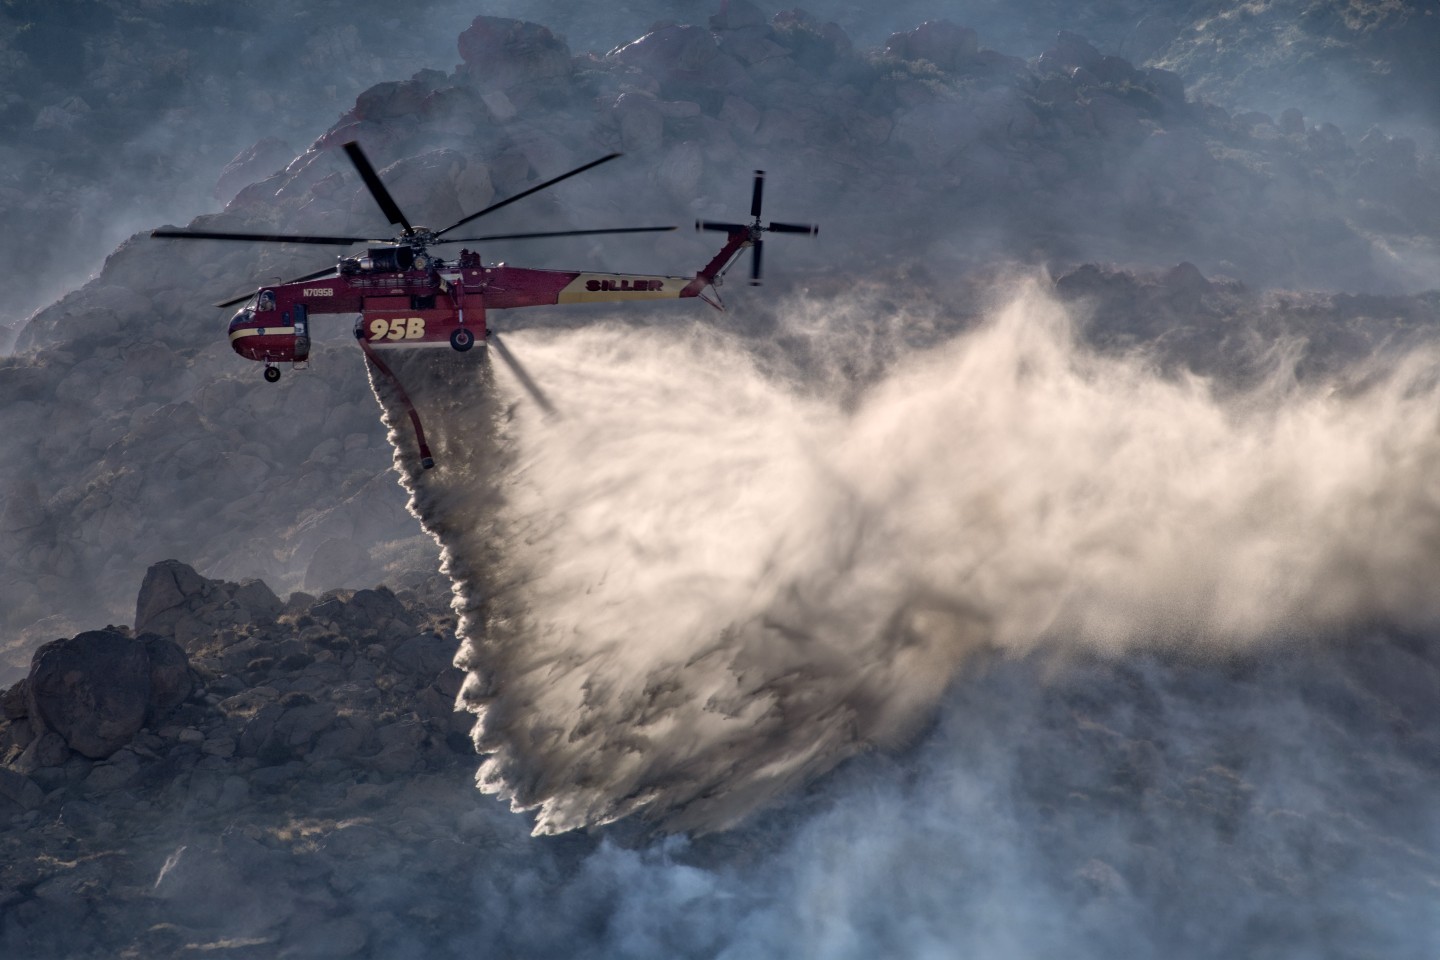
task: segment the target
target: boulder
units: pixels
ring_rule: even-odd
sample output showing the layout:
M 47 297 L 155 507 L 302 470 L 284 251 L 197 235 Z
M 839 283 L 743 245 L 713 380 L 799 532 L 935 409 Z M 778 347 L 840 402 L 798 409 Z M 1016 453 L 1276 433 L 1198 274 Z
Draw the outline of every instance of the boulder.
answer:
M 28 683 L 26 679 L 21 679 L 8 689 L 0 698 L 0 717 L 7 721 L 12 721 L 25 717 L 27 713 L 27 695 Z
M 186 700 L 194 690 L 195 678 L 185 651 L 176 642 L 154 635 L 146 635 L 138 639 L 144 644 L 150 667 L 150 692 L 147 708 L 147 720 L 163 717 Z
M 353 113 L 358 120 L 378 121 L 419 114 L 424 102 L 432 91 L 428 85 L 416 80 L 379 83 L 362 92 L 357 98 Z
M 672 71 L 691 72 L 699 70 L 719 54 L 715 36 L 703 27 L 671 25 L 657 29 L 611 53 L 610 57 L 623 64 L 640 69 L 659 79 L 667 77 Z
M 42 735 L 35 738 L 14 763 L 14 768 L 23 773 L 30 774 L 40 769 L 60 767 L 70 759 L 71 752 L 63 737 L 52 731 L 47 731 Z
M 482 87 L 515 90 L 534 84 L 552 84 L 569 76 L 572 69 L 568 45 L 544 26 L 516 19 L 480 16 L 458 38 L 457 45 L 462 61 L 457 70 Z
M 1092 71 L 1099 66 L 1102 56 L 1096 48 L 1082 37 L 1069 31 L 1059 31 L 1053 46 L 1042 53 L 1037 62 L 1037 69 L 1042 73 L 1060 72 L 1068 74 L 1077 68 L 1084 68 Z
M 262 580 L 256 579 L 242 580 L 233 593 L 232 599 L 255 618 L 262 621 L 279 615 L 284 610 L 284 605 L 278 597 Z
M 946 71 L 958 70 L 974 58 L 978 52 L 978 39 L 974 30 L 959 26 L 948 20 L 924 21 L 909 33 L 895 33 L 885 43 L 884 54 L 904 60 L 925 60 Z
M 134 628 L 137 634 L 149 632 L 164 635 L 172 635 L 175 624 L 186 615 L 186 602 L 191 598 L 204 596 L 208 581 L 189 566 L 176 560 L 166 560 L 152 565 L 146 572 L 137 600 Z
M 375 628 L 391 619 L 412 620 L 404 606 L 389 588 L 382 586 L 376 589 L 364 589 L 356 591 L 350 598 L 342 615 L 344 622 L 353 626 Z
M 97 630 L 44 645 L 35 654 L 29 675 L 28 710 L 32 720 L 38 720 L 44 728 L 60 735 L 71 749 L 93 759 L 106 758 L 130 741 L 143 724 L 150 704 L 150 659 L 144 643 L 113 630 Z
M 190 567 L 177 561 L 167 560 L 153 565 L 146 573 L 136 604 L 136 634 L 148 633 L 174 640 L 191 653 L 220 628 L 242 623 L 267 622 L 280 614 L 285 606 L 263 581 L 251 579 L 239 584 L 205 578 Z
M 44 792 L 33 780 L 21 773 L 4 767 L 0 767 L 0 796 L 7 799 L 26 810 L 32 810 L 38 808 L 44 800 Z

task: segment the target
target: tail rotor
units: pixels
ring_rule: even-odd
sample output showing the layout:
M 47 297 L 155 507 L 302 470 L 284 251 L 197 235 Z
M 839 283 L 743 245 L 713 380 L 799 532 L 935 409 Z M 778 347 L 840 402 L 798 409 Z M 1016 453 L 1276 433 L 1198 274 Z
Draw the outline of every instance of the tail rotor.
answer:
M 750 223 L 736 223 L 717 221 L 698 220 L 695 227 L 699 231 L 723 232 L 731 235 L 744 234 L 748 236 L 746 246 L 751 247 L 751 285 L 760 285 L 762 278 L 763 248 L 763 236 L 765 232 L 800 234 L 818 236 L 818 225 L 771 222 L 767 225 L 762 222 L 761 216 L 763 200 L 765 175 L 764 171 L 756 170 L 754 176 L 750 214 L 752 219 Z

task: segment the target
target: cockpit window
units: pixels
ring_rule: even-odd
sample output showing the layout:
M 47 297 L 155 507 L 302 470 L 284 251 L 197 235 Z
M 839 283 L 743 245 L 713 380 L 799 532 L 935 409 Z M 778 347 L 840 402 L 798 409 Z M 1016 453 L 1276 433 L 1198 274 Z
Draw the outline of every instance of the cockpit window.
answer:
M 275 309 L 276 303 L 273 291 L 266 290 L 261 292 L 258 299 L 257 308 L 258 311 L 270 311 Z

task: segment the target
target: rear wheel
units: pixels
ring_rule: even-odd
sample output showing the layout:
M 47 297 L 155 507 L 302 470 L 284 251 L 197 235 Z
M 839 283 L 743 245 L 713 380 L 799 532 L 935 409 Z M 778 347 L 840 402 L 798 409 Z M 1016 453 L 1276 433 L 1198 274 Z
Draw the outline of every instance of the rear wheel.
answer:
M 280 379 L 281 373 L 280 368 L 273 366 L 267 366 L 264 371 L 264 379 L 268 382 L 272 383 L 276 382 Z
M 462 327 L 452 332 L 450 336 L 450 342 L 454 350 L 461 352 L 468 351 L 474 345 L 475 339 L 473 332 L 466 328 Z

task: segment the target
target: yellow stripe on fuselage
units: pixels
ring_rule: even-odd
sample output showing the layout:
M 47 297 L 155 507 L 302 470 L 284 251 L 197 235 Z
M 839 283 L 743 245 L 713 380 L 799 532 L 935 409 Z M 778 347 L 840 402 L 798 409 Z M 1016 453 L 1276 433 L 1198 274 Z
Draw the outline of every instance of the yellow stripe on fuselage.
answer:
M 373 348 L 406 348 L 410 349 L 433 348 L 452 348 L 448 340 L 428 341 L 406 340 L 391 340 L 386 338 L 367 339 L 366 343 Z M 484 342 L 477 339 L 474 346 L 481 347 L 485 346 Z

